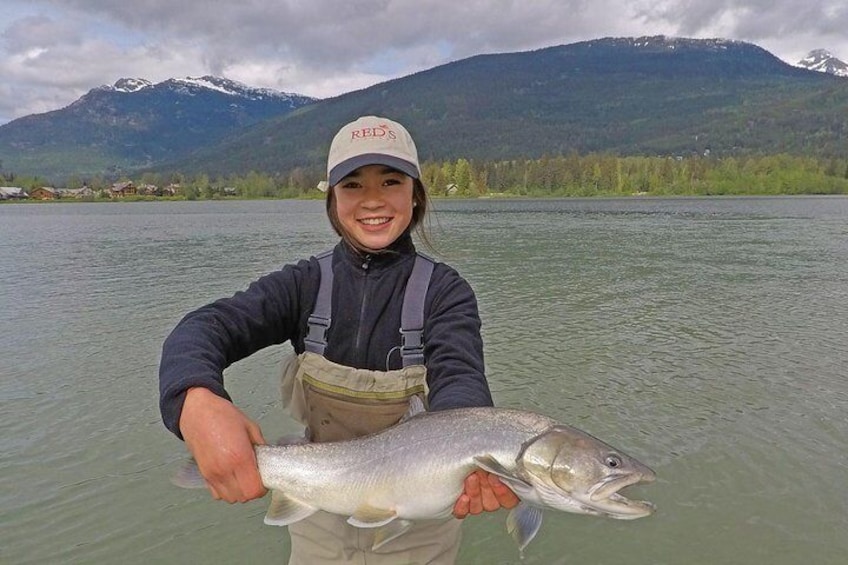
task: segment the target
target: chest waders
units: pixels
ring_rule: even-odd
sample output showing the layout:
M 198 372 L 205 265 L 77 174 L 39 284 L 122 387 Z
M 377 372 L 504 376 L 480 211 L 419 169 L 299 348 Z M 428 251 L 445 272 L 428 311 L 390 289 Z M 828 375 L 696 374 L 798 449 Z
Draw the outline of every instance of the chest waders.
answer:
M 322 442 L 349 439 L 380 431 L 398 422 L 407 411 L 411 397 L 417 395 L 426 402 L 427 390 L 424 360 L 424 301 L 434 265 L 433 261 L 418 254 L 404 294 L 400 329 L 402 369 L 379 371 L 351 368 L 324 359 L 327 331 L 331 324 L 333 278 L 332 267 L 332 251 L 318 255 L 321 277 L 315 308 L 309 319 L 304 353 L 289 358 L 283 365 L 282 386 L 283 405 L 295 419 L 306 425 L 306 437 L 311 441 Z M 357 528 L 348 524 L 345 516 L 318 512 L 288 527 L 291 540 L 290 565 L 325 565 L 343 563 L 362 565 L 434 564 L 449 565 L 454 563 L 460 547 L 461 521 L 454 519 L 417 522 L 403 535 L 372 551 L 376 529 Z
M 307 438 L 314 442 L 334 441 L 355 438 L 382 430 L 398 422 L 408 409 L 410 397 L 416 395 L 426 402 L 427 385 L 423 349 L 424 301 L 434 265 L 433 261 L 418 254 L 404 294 L 400 327 L 402 369 L 381 371 L 354 368 L 331 362 L 324 357 L 327 333 L 331 323 L 333 278 L 332 263 L 332 250 L 318 255 L 321 277 L 315 308 L 308 320 L 308 333 L 305 339 L 305 352 L 284 362 L 281 391 L 284 406 L 294 418 L 307 426 Z

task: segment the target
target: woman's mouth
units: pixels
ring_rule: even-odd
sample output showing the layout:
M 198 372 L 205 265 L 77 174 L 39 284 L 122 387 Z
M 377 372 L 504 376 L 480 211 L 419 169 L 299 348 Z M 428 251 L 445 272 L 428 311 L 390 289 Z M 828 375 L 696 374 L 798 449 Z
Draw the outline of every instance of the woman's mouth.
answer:
M 378 226 L 390 222 L 392 218 L 386 217 L 375 217 L 373 218 L 363 218 L 358 220 L 359 223 L 370 226 Z

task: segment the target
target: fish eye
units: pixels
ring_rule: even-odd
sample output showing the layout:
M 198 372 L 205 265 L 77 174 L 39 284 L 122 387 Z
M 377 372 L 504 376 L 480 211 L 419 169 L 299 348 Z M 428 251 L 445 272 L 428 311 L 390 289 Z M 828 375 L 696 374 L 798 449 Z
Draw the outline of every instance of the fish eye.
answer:
M 617 454 L 611 454 L 606 457 L 605 462 L 606 465 L 611 468 L 619 468 L 622 464 L 622 460 Z

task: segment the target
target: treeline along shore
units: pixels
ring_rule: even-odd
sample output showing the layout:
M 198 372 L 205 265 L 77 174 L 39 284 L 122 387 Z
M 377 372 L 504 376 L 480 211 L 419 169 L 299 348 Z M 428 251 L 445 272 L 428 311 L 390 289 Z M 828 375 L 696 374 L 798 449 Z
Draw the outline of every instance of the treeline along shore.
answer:
M 787 155 L 745 156 L 715 158 L 710 155 L 655 157 L 596 154 L 574 155 L 482 162 L 460 158 L 452 161 L 426 162 L 422 165 L 423 180 L 434 197 L 604 197 L 642 195 L 665 196 L 732 195 L 848 194 L 848 157 L 830 158 Z M 178 173 L 146 173 L 109 179 L 99 176 L 69 178 L 65 187 L 50 186 L 38 177 L 26 177 L 0 173 L 0 184 L 21 187 L 29 194 L 40 194 L 39 199 L 113 200 L 117 198 L 133 200 L 168 199 L 185 200 L 239 198 L 312 198 L 320 196 L 315 186 L 323 179 L 323 172 L 317 169 L 296 169 L 286 173 L 251 172 L 243 176 L 211 177 L 205 174 L 189 176 Z

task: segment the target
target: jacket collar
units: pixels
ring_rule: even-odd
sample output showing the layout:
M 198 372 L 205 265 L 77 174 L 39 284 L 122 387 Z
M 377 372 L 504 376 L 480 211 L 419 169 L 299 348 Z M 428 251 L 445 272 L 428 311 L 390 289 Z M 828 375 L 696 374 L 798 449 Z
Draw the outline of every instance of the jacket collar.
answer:
M 372 253 L 364 253 L 351 247 L 343 240 L 338 245 L 344 260 L 359 269 L 366 269 L 384 268 L 388 267 L 414 255 L 416 251 L 410 233 L 407 231 L 398 238 L 387 248 L 381 251 Z M 362 266 L 367 264 L 367 268 Z

